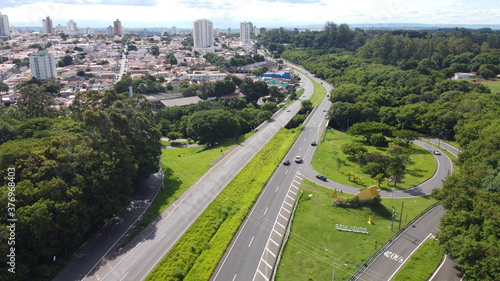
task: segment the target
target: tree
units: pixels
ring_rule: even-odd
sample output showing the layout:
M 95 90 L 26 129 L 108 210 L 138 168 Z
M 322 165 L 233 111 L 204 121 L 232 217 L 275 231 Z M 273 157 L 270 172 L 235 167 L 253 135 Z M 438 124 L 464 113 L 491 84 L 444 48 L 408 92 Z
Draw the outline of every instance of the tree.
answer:
M 21 114 L 23 119 L 27 119 L 41 117 L 53 117 L 55 114 L 55 110 L 50 106 L 54 104 L 53 99 L 39 86 L 30 85 L 22 88 L 20 96 L 17 103 Z
M 349 128 L 348 133 L 348 134 L 358 136 L 364 136 L 367 142 L 371 142 L 371 137 L 375 134 L 380 133 L 384 136 L 388 136 L 388 137 L 392 136 L 392 134 L 393 128 L 390 126 L 382 123 L 376 122 L 361 122 L 363 123 L 358 123 L 354 124 Z
M 243 82 L 240 87 L 242 93 L 245 95 L 245 99 L 249 102 L 254 103 L 252 104 L 257 104 L 257 102 L 260 98 L 268 95 L 269 91 L 268 87 L 266 83 L 262 81 L 254 82 L 250 78 L 246 78 Z
M 187 122 L 186 129 L 188 136 L 201 143 L 211 146 L 228 138 L 237 137 L 240 132 L 240 125 L 237 118 L 229 111 L 221 109 L 215 110 L 204 110 L 193 113 L 189 118 Z
M 152 47 L 151 45 L 150 52 L 153 56 L 158 57 L 159 53 L 159 47 L 157 45 L 153 45 Z
M 58 64 L 59 67 L 63 67 L 73 64 L 73 58 L 71 57 L 72 56 L 66 55 L 62 58 L 63 59 L 59 61 Z
M 393 130 L 393 135 L 397 138 L 402 140 L 406 142 L 407 146 L 413 141 L 417 139 L 421 136 L 420 134 L 414 131 L 408 130 L 395 130 L 394 132 Z
M 6 93 L 10 90 L 9 89 L 8 85 L 3 82 L 0 82 L 0 94 L 5 93 Z
M 368 151 L 366 147 L 360 143 L 350 142 L 351 143 L 346 143 L 341 146 L 341 149 L 344 154 L 349 155 L 351 160 L 355 160 L 357 156 L 365 153 Z

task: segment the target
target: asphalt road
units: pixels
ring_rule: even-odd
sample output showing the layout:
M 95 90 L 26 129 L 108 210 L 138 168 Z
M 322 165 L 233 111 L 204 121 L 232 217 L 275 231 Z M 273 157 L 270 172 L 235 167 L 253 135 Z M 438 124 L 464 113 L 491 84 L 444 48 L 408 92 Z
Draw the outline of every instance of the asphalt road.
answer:
M 279 251 L 282 244 L 296 198 L 302 179 L 301 168 L 309 163 L 314 153 L 314 146 L 310 145 L 313 141 L 317 142 L 322 130 L 326 125 L 327 121 L 325 118 L 326 114 L 322 109 L 327 107 L 329 102 L 325 100 L 311 116 L 304 129 L 288 153 L 285 158 L 291 161 L 290 166 L 281 165 L 275 172 L 249 213 L 215 271 L 211 280 L 270 280 Z M 300 156 L 304 159 L 303 163 L 294 163 L 295 156 Z
M 113 252 L 108 252 L 83 280 L 143 280 L 182 235 L 209 204 L 232 179 L 274 135 L 282 127 L 291 119 L 300 108 L 300 103 L 296 102 L 289 106 L 290 112 L 282 110 L 275 114 L 272 121 L 259 128 L 259 131 L 221 160 L 215 165 L 177 200 L 156 220 L 129 244 L 123 249 Z M 306 95 L 312 95 L 312 84 L 308 81 L 304 81 Z
M 397 237 L 394 239 L 393 243 L 388 244 L 358 277 L 352 280 L 367 281 L 386 281 L 391 279 L 410 257 L 413 253 L 428 237 L 431 238 L 437 232 L 441 217 L 444 215 L 445 211 L 441 205 L 438 205 L 416 221 Z M 444 281 L 449 279 L 440 279 Z
M 433 190 L 441 187 L 442 183 L 446 178 L 450 174 L 453 172 L 453 165 L 450 158 L 446 154 L 442 153 L 441 155 L 435 155 L 433 154 L 437 161 L 437 168 L 434 175 L 429 179 L 411 188 L 403 190 L 386 191 L 382 190 L 379 195 L 384 198 L 407 198 L 418 197 L 430 194 Z M 306 165 L 302 171 L 305 176 L 318 184 L 331 189 L 336 189 L 347 193 L 354 194 L 358 192 L 359 188 L 346 185 L 335 182 L 335 179 L 330 179 L 326 182 L 316 179 L 315 176 L 321 172 L 315 171 L 310 165 Z M 420 141 L 414 141 L 415 144 L 427 150 L 431 153 L 437 148 L 427 143 Z
M 464 279 L 464 276 L 462 272 L 458 269 L 458 265 L 447 255 L 445 255 L 443 260 L 439 267 L 429 279 L 428 281 L 440 281 L 444 280 L 449 281 L 460 281 Z
M 101 261 L 102 257 L 117 250 L 120 245 L 133 229 L 133 227 L 140 217 L 145 211 L 155 197 L 163 183 L 163 171 L 162 170 L 150 176 L 143 184 L 130 204 L 121 211 L 78 251 L 76 255 L 52 281 L 58 281 L 81 280 Z

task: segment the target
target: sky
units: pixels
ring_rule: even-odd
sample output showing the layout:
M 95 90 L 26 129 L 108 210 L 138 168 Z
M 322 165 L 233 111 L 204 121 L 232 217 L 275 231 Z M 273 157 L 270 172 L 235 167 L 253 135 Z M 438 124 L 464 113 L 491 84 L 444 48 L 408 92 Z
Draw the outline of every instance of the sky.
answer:
M 354 24 L 367 23 L 375 24 L 390 23 L 450 24 L 461 25 L 477 24 L 486 25 L 500 25 L 500 0 L 457 0 L 453 1 L 441 0 L 246 0 L 242 1 L 228 0 L 63 0 L 56 1 L 37 0 L 0 0 L 0 13 L 7 15 L 11 26 L 42 26 L 42 19 L 48 16 L 53 20 L 53 26 L 60 24 L 64 26 L 71 18 L 77 23 L 79 28 L 87 28 L 106 27 L 112 24 L 114 20 L 120 19 L 124 28 L 143 27 L 163 27 L 192 28 L 192 22 L 198 19 L 210 19 L 214 24 L 214 28 L 239 28 L 239 22 L 249 21 L 258 27 L 287 27 L 311 25 L 323 25 L 327 22 Z

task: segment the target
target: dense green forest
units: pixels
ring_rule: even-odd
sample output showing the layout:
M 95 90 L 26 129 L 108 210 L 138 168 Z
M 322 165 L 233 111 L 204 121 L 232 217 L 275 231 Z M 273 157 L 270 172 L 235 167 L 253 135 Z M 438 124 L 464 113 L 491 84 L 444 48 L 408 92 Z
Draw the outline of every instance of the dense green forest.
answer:
M 354 124 L 364 122 L 379 122 L 421 134 L 457 142 L 461 149 L 455 173 L 446 180 L 442 189 L 435 194 L 448 211 L 442 220 L 439 235 L 440 244 L 456 259 L 469 280 L 500 280 L 500 220 L 498 215 L 500 211 L 500 125 L 500 93 L 491 91 L 487 84 L 461 80 L 449 80 L 455 72 L 476 72 L 480 78 L 492 79 L 500 73 L 500 32 L 489 29 L 471 30 L 459 28 L 442 31 L 366 31 L 359 29 L 352 30 L 345 24 L 338 25 L 330 22 L 325 25 L 325 30 L 317 32 L 279 29 L 271 30 L 261 35 L 258 43 L 281 57 L 302 65 L 312 73 L 334 85 L 330 98 L 332 106 L 329 112 L 330 125 L 341 130 L 346 130 Z
M 158 157 L 160 153 L 160 132 L 154 124 L 153 114 L 144 100 L 137 97 L 130 98 L 124 94 L 117 94 L 113 89 L 102 93 L 91 91 L 78 94 L 73 104 L 68 108 L 55 109 L 51 98 L 42 86 L 29 85 L 22 88 L 18 105 L 0 109 L 0 205 L 4 207 L 0 213 L 2 242 L 0 246 L 4 267 L 13 268 L 14 274 L 5 270 L 0 271 L 0 280 L 49 280 L 61 269 L 62 261 L 68 258 L 100 227 L 130 201 L 132 195 L 142 181 L 158 169 Z M 6 264 L 13 259 L 4 254 L 15 252 L 15 264 Z M 12 224 L 6 219 L 16 219 L 14 229 L 6 227 Z M 9 241 L 6 237 L 15 237 Z

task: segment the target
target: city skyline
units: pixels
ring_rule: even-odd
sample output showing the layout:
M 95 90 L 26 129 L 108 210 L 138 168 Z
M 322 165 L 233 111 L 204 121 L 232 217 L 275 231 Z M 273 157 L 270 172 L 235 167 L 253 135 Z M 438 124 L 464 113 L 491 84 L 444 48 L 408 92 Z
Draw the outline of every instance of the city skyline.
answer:
M 500 24 L 500 0 L 482 0 L 471 3 L 461 0 L 451 2 L 395 0 L 357 0 L 348 2 L 332 0 L 250 0 L 242 2 L 233 2 L 226 0 L 185 1 L 175 0 L 170 1 L 156 0 L 135 1 L 117 0 L 87 0 L 73 1 L 67 0 L 53 1 L 31 0 L 8 0 L 0 2 L 0 12 L 9 16 L 10 25 L 18 27 L 28 26 L 41 27 L 41 20 L 47 16 L 53 19 L 54 26 L 65 23 L 72 18 L 80 28 L 93 27 L 108 27 L 117 17 L 121 20 L 124 28 L 177 26 L 179 28 L 189 28 L 196 19 L 203 18 L 211 19 L 215 28 L 239 27 L 240 22 L 251 21 L 258 27 L 273 27 L 297 25 L 321 25 L 329 21 L 337 23 L 359 24 L 366 23 L 410 23 L 433 24 L 471 24 L 496 25 Z

